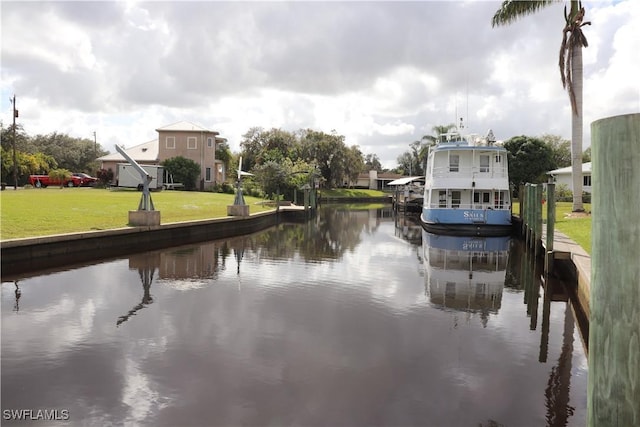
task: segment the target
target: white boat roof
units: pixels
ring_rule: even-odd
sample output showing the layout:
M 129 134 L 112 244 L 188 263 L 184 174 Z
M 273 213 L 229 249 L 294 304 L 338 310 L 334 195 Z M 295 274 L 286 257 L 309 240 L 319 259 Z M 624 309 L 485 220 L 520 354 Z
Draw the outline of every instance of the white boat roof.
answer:
M 423 176 L 415 176 L 413 177 L 406 177 L 394 180 L 388 183 L 387 185 L 391 186 L 400 185 L 405 185 L 413 181 L 423 179 L 421 180 L 425 180 Z

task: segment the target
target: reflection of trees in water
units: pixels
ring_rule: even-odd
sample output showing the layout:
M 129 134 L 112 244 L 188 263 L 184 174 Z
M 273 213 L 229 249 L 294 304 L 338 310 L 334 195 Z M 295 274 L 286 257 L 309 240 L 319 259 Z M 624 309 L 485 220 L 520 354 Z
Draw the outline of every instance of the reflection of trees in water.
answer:
M 369 234 L 376 230 L 380 222 L 375 210 L 342 210 L 326 208 L 314 219 L 303 224 L 281 224 L 258 235 L 255 242 L 259 247 L 259 253 L 261 257 L 280 259 L 286 259 L 291 258 L 298 254 L 307 261 L 312 261 L 330 259 L 339 259 L 347 251 L 355 249 L 362 241 L 361 237 L 363 232 Z

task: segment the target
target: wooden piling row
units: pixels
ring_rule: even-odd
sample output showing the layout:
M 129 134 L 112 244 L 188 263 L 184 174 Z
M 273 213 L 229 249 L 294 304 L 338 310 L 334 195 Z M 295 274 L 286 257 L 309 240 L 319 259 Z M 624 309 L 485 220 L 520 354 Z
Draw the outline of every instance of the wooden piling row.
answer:
M 527 247 L 533 250 L 536 257 L 540 256 L 540 251 L 546 248 L 545 257 L 545 275 L 553 270 L 553 245 L 555 225 L 555 184 L 552 183 L 546 184 L 534 184 L 528 183 L 521 187 L 521 197 L 520 217 L 522 220 L 522 234 L 525 239 L 525 243 Z M 544 222 L 542 213 L 544 204 L 546 207 L 547 218 L 546 225 L 546 233 L 543 233 Z M 547 198 L 543 199 L 544 185 L 547 187 Z M 542 238 L 546 234 L 546 238 L 543 245 Z

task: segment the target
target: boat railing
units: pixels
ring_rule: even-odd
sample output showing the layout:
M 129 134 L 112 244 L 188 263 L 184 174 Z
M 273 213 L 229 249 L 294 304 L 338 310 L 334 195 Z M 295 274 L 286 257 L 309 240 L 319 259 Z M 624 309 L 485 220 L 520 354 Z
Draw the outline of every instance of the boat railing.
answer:
M 509 210 L 509 205 L 506 203 L 499 204 L 489 203 L 480 204 L 476 203 L 471 204 L 459 203 L 455 203 L 450 206 L 443 206 L 437 201 L 424 206 L 433 209 L 450 209 L 473 210 Z
M 481 178 L 483 177 L 490 178 L 501 178 L 508 177 L 507 168 L 503 167 L 483 167 L 475 166 L 471 167 L 449 166 L 441 166 L 439 167 L 434 167 L 431 175 L 435 178 L 446 177 L 451 177 L 451 173 L 456 173 L 461 177 L 465 176 Z

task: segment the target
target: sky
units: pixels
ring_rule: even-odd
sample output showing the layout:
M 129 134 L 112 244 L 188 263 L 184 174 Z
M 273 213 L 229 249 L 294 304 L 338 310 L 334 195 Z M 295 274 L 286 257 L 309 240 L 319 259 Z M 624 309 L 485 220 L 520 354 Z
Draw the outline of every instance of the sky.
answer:
M 490 128 L 499 141 L 520 135 L 537 136 L 552 134 L 571 139 L 571 112 L 568 96 L 561 83 L 557 59 L 564 25 L 563 1 L 505 27 L 491 28 L 491 20 L 501 1 L 374 1 L 255 2 L 181 1 L 12 2 L 3 0 L 0 4 L 1 32 L 1 118 L 3 127 L 12 124 L 11 98 L 16 95 L 17 121 L 29 135 L 57 132 L 80 138 L 96 139 L 104 149 L 115 153 L 115 144 L 131 147 L 157 138 L 157 128 L 185 120 L 215 131 L 228 140 L 232 152 L 239 152 L 243 135 L 252 127 L 289 130 L 310 129 L 344 135 L 347 146 L 358 145 L 363 154 L 376 154 L 384 166 L 392 169 L 411 143 L 433 133 L 434 126 L 458 122 L 462 117 L 466 132 L 484 135 Z M 584 149 L 590 146 L 590 123 L 605 117 L 640 112 L 640 0 L 602 1 L 582 1 L 592 25 L 583 27 L 590 46 L 584 50 Z

